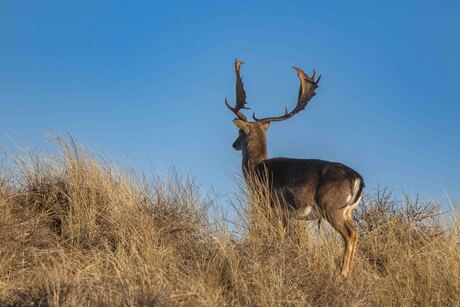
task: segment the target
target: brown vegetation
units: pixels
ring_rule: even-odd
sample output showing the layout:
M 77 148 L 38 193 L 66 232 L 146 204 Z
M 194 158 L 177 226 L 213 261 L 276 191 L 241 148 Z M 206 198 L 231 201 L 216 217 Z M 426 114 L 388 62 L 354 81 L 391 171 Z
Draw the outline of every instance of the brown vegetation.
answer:
M 208 209 L 209 202 L 201 195 L 191 179 L 150 179 L 118 169 L 109 163 L 98 161 L 72 144 L 60 142 L 61 153 L 54 157 L 31 155 L 25 159 L 10 155 L 0 178 L 0 305 L 115 305 L 199 305 L 271 306 L 340 305 L 460 305 L 460 221 L 454 211 L 440 216 L 438 206 L 432 203 L 408 199 L 398 202 L 390 193 L 379 191 L 366 197 L 355 216 L 360 238 L 353 271 L 347 280 L 338 275 L 342 249 L 338 235 L 325 227 L 318 231 L 315 224 L 306 224 L 300 221 L 287 234 L 267 208 L 267 191 L 262 188 L 248 191 L 235 201 L 239 213 L 239 222 L 229 224 Z M 251 210 L 245 203 L 253 204 Z

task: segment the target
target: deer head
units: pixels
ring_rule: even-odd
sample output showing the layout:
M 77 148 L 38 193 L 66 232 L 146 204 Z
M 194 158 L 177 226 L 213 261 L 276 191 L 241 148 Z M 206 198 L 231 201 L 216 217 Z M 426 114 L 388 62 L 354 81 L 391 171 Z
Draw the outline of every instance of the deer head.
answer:
M 240 72 L 241 65 L 245 63 L 235 59 L 236 87 L 236 102 L 235 107 L 230 106 L 225 97 L 225 104 L 237 117 L 232 121 L 239 130 L 239 135 L 233 144 L 234 149 L 243 151 L 243 158 L 246 156 L 251 163 L 256 163 L 266 159 L 266 133 L 271 122 L 282 121 L 290 118 L 304 109 L 315 94 L 315 91 L 322 76 L 316 77 L 316 73 L 314 69 L 311 77 L 307 76 L 299 67 L 292 67 L 296 70 L 300 83 L 297 105 L 290 113 L 286 107 L 285 114 L 277 117 L 257 118 L 254 112 L 252 117 L 254 121 L 249 121 L 241 111 L 243 109 L 247 109 L 246 94 Z

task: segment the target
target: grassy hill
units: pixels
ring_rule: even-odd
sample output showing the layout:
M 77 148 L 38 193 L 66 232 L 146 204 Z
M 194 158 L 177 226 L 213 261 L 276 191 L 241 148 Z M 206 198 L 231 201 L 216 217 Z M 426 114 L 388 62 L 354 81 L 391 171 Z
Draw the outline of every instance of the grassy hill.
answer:
M 391 305 L 460 305 L 460 219 L 453 208 L 449 213 L 440 214 L 438 205 L 415 198 L 398 200 L 384 190 L 366 196 L 354 218 L 361 234 L 351 277 L 344 279 L 338 274 L 343 246 L 339 236 L 323 225 L 319 231 L 314 223 L 297 222 L 289 233 L 285 233 L 278 222 L 267 214 L 265 197 L 252 191 L 244 191 L 234 202 L 240 215 L 236 222 L 219 218 L 212 200 L 202 196 L 193 180 L 174 177 L 149 179 L 120 169 L 89 154 L 71 142 L 58 141 L 60 153 L 52 157 L 30 153 L 26 158 L 9 154 L 0 179 L 0 305 L 105 306 L 125 305 L 194 306 L 295 306 L 352 305 L 356 306 Z

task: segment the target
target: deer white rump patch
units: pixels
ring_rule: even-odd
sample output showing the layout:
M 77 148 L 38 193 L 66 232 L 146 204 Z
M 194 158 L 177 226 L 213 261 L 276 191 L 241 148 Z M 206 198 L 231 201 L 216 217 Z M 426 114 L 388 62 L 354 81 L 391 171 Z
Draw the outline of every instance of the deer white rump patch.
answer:
M 346 202 L 349 203 L 351 201 L 352 197 L 351 193 L 350 195 L 348 195 Z
M 352 213 L 353 211 L 358 205 L 361 200 L 362 196 L 358 196 L 360 197 L 353 203 L 349 203 L 345 209 L 343 213 L 344 218 L 345 217 L 352 218 Z M 353 184 L 352 193 L 347 199 L 348 203 L 349 202 L 353 199 L 356 199 L 356 195 L 359 191 L 360 179 L 356 179 Z

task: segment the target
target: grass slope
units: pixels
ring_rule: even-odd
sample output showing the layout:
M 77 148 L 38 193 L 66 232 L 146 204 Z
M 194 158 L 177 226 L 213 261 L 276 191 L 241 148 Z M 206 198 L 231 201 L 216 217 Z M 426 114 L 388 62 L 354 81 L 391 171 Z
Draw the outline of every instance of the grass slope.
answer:
M 343 246 L 340 237 L 325 227 L 319 231 L 314 223 L 297 222 L 287 235 L 277 222 L 267 213 L 265 195 L 256 191 L 245 191 L 236 203 L 240 214 L 238 224 L 231 226 L 208 209 L 209 201 L 201 196 L 192 180 L 176 178 L 156 178 L 152 180 L 119 169 L 108 163 L 98 161 L 72 143 L 60 142 L 60 154 L 50 157 L 31 154 L 26 158 L 8 156 L 9 168 L 2 171 L 0 180 L 0 306 L 30 305 L 75 306 L 86 305 L 109 306 L 125 305 L 194 306 L 290 306 L 353 305 L 357 306 L 394 305 L 460 305 L 460 221 L 455 213 L 440 215 L 436 204 L 408 199 L 398 202 L 388 192 L 380 191 L 366 197 L 355 216 L 360 235 L 358 250 L 350 278 L 344 279 L 338 274 Z

